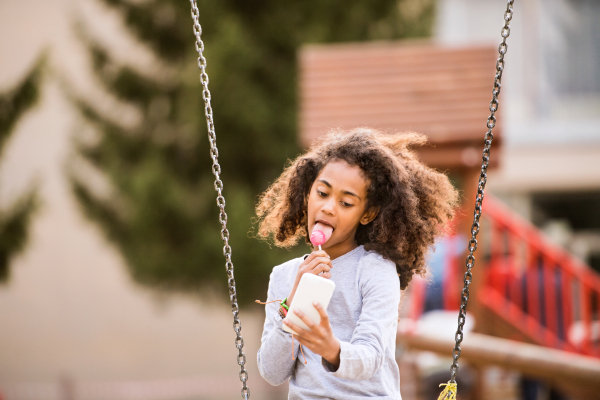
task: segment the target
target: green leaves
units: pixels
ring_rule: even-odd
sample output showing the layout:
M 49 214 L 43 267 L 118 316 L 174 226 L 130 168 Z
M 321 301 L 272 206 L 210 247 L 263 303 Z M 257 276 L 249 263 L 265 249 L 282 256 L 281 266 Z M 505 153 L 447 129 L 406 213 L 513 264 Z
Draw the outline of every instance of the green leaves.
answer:
M 37 207 L 38 201 L 35 189 L 31 189 L 6 209 L 0 211 L 0 282 L 8 282 L 9 274 L 9 265 L 12 257 L 23 249 L 27 241 L 29 224 L 34 211 Z M 35 105 L 39 97 L 39 88 L 41 83 L 44 59 L 40 59 L 23 80 L 14 88 L 0 95 L 0 153 L 1 153 L 17 122 L 25 113 Z
M 18 86 L 4 93 L 0 94 L 0 151 L 2 150 L 7 138 L 9 137 L 16 123 L 26 111 L 30 109 L 37 101 L 39 97 L 39 89 L 44 61 L 42 57 Z
M 140 283 L 160 289 L 202 292 L 208 287 L 220 290 L 226 296 L 227 281 L 209 150 L 189 3 L 157 0 L 136 3 L 123 0 L 102 0 L 106 4 L 120 11 L 124 22 L 141 45 L 151 48 L 161 60 L 177 71 L 170 81 L 140 73 L 139 66 L 126 65 L 113 57 L 113 53 L 82 31 L 82 39 L 89 49 L 93 67 L 102 85 L 119 99 L 138 108 L 144 116 L 140 126 L 124 128 L 97 110 L 92 99 L 74 98 L 84 117 L 100 134 L 97 142 L 79 145 L 79 155 L 100 170 L 111 186 L 108 194 L 98 195 L 84 177 L 72 176 L 73 189 L 85 213 L 99 224 L 125 257 L 133 277 Z M 297 77 L 296 52 L 302 43 L 399 38 L 429 31 L 433 6 L 409 18 L 401 11 L 404 3 L 433 4 L 427 0 L 345 0 L 292 2 L 233 0 L 214 1 L 202 0 L 198 3 L 211 92 L 228 222 L 240 304 L 250 304 L 254 299 L 265 298 L 269 274 L 274 266 L 310 251 L 302 245 L 291 251 L 274 248 L 252 238 L 251 220 L 257 196 L 280 174 L 287 159 L 295 157 L 301 150 L 297 144 Z

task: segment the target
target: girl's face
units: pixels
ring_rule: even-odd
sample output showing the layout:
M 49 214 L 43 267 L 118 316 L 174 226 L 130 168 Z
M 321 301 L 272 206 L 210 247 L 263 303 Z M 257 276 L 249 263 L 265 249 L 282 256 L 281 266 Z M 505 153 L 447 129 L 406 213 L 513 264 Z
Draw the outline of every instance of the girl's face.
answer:
M 308 200 L 308 234 L 310 234 L 317 221 L 331 226 L 333 230 L 331 238 L 322 246 L 333 260 L 358 246 L 355 241 L 355 235 L 359 224 L 369 224 L 376 216 L 379 210 L 374 208 L 366 209 L 367 203 L 366 199 L 368 184 L 360 167 L 351 165 L 342 160 L 336 160 L 328 163 L 322 170 L 312 185 Z

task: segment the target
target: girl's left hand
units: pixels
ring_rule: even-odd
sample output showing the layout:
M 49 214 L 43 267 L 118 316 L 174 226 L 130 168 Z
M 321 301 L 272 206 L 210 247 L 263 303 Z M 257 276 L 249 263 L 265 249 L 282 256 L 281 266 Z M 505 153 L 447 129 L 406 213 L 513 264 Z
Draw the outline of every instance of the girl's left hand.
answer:
M 339 366 L 340 342 L 333 334 L 328 315 L 325 309 L 317 302 L 312 303 L 320 314 L 321 320 L 318 325 L 299 310 L 295 310 L 296 315 L 309 327 L 309 330 L 304 329 L 288 320 L 284 320 L 284 323 L 299 334 L 293 334 L 293 337 L 298 340 L 300 344 L 304 345 L 314 353 L 318 354 L 334 366 Z

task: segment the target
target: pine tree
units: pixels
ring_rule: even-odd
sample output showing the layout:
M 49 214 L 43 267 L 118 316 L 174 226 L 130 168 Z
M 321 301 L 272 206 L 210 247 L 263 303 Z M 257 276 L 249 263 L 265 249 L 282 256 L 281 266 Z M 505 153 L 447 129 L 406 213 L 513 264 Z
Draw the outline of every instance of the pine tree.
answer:
M 124 0 L 101 0 L 110 8 L 119 10 L 128 29 L 137 39 L 177 72 L 172 78 L 150 77 L 116 59 L 111 50 L 84 32 L 82 37 L 89 50 L 95 73 L 101 83 L 120 100 L 136 106 L 142 112 L 144 121 L 134 128 L 125 128 L 100 113 L 92 99 L 78 98 L 76 102 L 85 118 L 102 134 L 98 143 L 78 145 L 80 154 L 104 174 L 113 187 L 112 196 L 96 196 L 84 179 L 72 177 L 73 188 L 86 214 L 100 225 L 124 255 L 134 279 L 145 285 L 171 290 L 196 290 L 208 287 L 222 289 L 227 288 L 221 239 L 206 132 L 189 3 L 166 0 L 131 2 Z M 424 36 L 429 34 L 434 8 L 433 0 L 308 0 L 299 2 L 222 0 L 218 1 L 201 0 L 198 4 L 205 45 L 220 161 L 239 299 L 242 304 L 265 296 L 268 276 L 273 266 L 308 251 L 304 245 L 290 252 L 269 247 L 249 236 L 256 197 L 280 174 L 286 160 L 299 154 L 296 125 L 297 95 L 296 51 L 302 43 L 350 41 Z
M 22 195 L 8 207 L 0 212 L 0 282 L 6 283 L 9 278 L 9 265 L 12 257 L 25 248 L 27 240 L 29 223 L 37 204 L 36 190 L 32 189 Z M 43 61 L 39 61 L 27 74 L 25 78 L 15 87 L 5 92 L 0 94 L 0 155 L 7 141 L 13 132 L 16 125 L 26 112 L 32 108 L 38 100 L 42 75 Z

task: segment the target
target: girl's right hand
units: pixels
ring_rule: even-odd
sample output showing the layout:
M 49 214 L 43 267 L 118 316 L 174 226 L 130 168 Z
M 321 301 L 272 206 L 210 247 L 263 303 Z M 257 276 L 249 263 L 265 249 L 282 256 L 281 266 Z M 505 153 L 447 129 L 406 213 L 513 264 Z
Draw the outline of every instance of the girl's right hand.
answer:
M 322 272 L 323 272 L 320 276 L 330 280 L 332 274 L 329 272 L 332 267 L 332 263 L 330 258 L 324 250 L 316 250 L 311 253 L 300 265 L 295 279 L 293 288 L 289 296 L 287 302 L 288 306 L 292 304 L 292 300 L 300 281 L 301 277 L 306 273 L 311 273 L 317 275 Z

